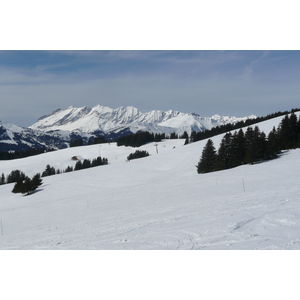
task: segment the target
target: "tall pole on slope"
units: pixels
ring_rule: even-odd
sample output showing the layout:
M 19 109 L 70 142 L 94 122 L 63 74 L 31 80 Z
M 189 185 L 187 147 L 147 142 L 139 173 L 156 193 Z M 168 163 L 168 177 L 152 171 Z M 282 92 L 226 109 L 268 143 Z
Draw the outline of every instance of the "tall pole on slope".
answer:
M 156 151 L 158 154 L 158 144 L 153 145 L 156 146 Z

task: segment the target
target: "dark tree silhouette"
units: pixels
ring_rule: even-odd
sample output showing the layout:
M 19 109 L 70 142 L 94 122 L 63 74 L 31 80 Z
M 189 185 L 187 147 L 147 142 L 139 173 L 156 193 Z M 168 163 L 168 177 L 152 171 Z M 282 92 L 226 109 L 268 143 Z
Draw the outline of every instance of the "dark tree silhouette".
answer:
M 200 160 L 197 166 L 197 172 L 200 173 L 204 173 L 211 172 L 215 170 L 216 155 L 216 151 L 213 143 L 211 139 L 210 138 L 207 142 L 207 143 L 202 152 L 202 155 Z

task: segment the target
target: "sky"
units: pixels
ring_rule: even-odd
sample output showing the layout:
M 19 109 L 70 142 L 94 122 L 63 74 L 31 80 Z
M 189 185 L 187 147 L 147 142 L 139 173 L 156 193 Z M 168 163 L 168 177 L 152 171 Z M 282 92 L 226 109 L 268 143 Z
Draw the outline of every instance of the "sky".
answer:
M 63 109 L 71 106 L 80 107 L 85 106 L 92 107 L 98 104 L 114 108 L 122 106 L 133 106 L 144 112 L 152 110 L 175 110 L 187 113 L 193 112 L 206 117 L 216 114 L 240 117 L 251 115 L 261 116 L 278 111 L 300 107 L 299 99 L 300 91 L 300 51 L 226 50 L 135 50 L 85 50 L 50 50 L 1 50 L 0 55 L 0 120 L 26 127 L 32 125 L 38 118 L 59 108 Z

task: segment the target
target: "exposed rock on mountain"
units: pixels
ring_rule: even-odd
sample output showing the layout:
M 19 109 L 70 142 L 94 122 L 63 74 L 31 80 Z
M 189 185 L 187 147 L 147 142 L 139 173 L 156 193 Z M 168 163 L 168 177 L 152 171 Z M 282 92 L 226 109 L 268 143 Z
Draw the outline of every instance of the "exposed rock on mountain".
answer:
M 125 130 L 134 133 L 141 130 L 157 133 L 164 133 L 169 134 L 173 132 L 181 135 L 185 130 L 189 133 L 193 130 L 197 132 L 217 126 L 229 123 L 235 123 L 239 121 L 255 118 L 253 115 L 245 118 L 227 117 L 223 117 L 219 115 L 215 115 L 212 117 L 202 117 L 194 113 L 188 114 L 170 110 L 166 111 L 154 110 L 149 112 L 143 113 L 136 108 L 131 106 L 127 107 L 121 107 L 114 109 L 98 105 L 92 108 L 84 107 L 80 108 L 70 107 L 64 110 L 60 109 L 55 111 L 51 114 L 41 118 L 29 128 L 47 131 L 45 132 L 56 130 L 72 131 L 76 130 L 87 133 L 94 133 L 98 131 L 108 134 L 111 132 L 117 132 Z

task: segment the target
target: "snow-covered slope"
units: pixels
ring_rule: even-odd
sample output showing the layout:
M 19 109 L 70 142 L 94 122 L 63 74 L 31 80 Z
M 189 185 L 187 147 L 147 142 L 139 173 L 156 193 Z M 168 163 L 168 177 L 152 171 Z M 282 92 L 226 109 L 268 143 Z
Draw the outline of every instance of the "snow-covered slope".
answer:
M 205 174 L 197 174 L 196 167 L 206 140 L 183 146 L 183 140 L 166 140 L 158 144 L 158 154 L 154 144 L 145 145 L 141 148 L 150 152 L 150 157 L 125 162 L 126 155 L 136 150 L 129 147 L 117 147 L 114 143 L 65 149 L 32 157 L 8 162 L 0 160 L 0 173 L 7 173 L 12 169 L 20 169 L 31 175 L 43 171 L 47 163 L 57 168 L 72 165 L 71 156 L 76 155 L 86 158 L 93 158 L 100 155 L 109 159 L 110 165 L 97 167 L 43 178 L 44 183 L 34 195 L 26 196 L 10 193 L 14 185 L 10 184 L 0 186 L 0 216 L 1 222 L 0 249 L 7 249 L 249 249 L 300 249 L 300 216 L 299 181 L 300 171 L 298 164 L 300 157 L 299 149 L 284 152 L 279 159 L 254 165 L 246 165 L 223 171 Z M 258 124 L 265 132 L 280 123 L 281 117 Z M 222 136 L 212 138 L 216 146 L 221 140 Z
M 64 110 L 60 109 L 56 110 L 52 114 L 42 117 L 34 124 L 29 128 L 47 131 L 54 130 L 62 130 L 69 131 L 78 130 L 82 132 L 92 133 L 98 131 L 106 133 L 123 130 L 127 128 L 134 133 L 140 130 L 145 130 L 156 133 L 168 133 L 175 132 L 181 135 L 185 130 L 189 133 L 193 130 L 198 131 L 229 123 L 234 123 L 251 118 L 256 118 L 253 115 L 245 118 L 223 117 L 216 115 L 210 118 L 205 118 L 195 114 L 187 114 L 172 110 L 166 111 L 155 110 L 145 113 L 140 112 L 137 108 L 131 106 L 127 107 L 121 107 L 113 109 L 99 105 L 92 108 L 84 107 L 80 108 L 70 107 Z

